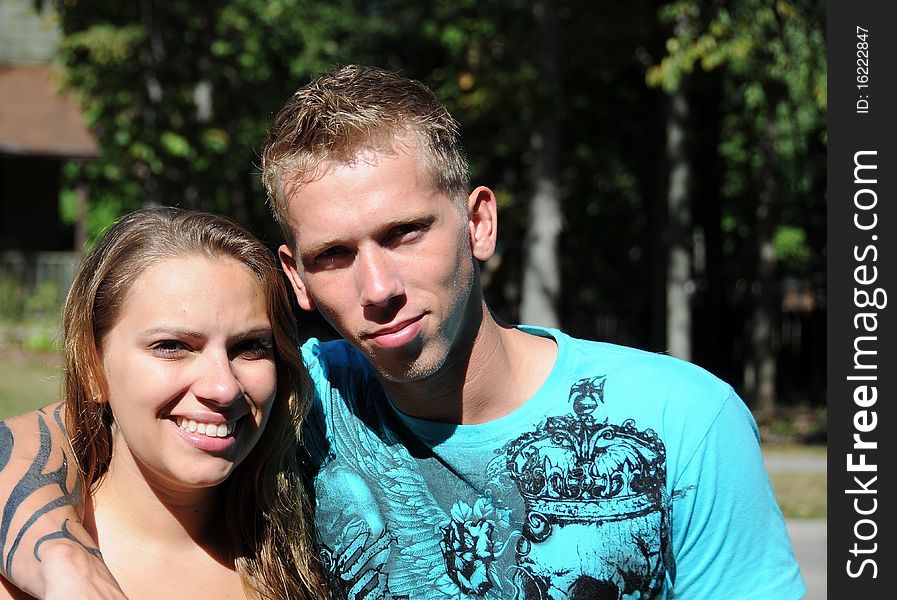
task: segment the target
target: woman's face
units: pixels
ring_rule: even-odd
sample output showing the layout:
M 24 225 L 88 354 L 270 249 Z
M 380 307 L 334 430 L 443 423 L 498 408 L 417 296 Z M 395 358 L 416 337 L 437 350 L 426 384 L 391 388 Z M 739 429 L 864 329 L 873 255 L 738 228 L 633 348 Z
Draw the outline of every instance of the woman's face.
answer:
M 271 324 L 266 309 L 266 297 L 258 280 L 249 269 L 230 257 L 212 259 L 196 256 L 165 259 L 144 270 L 133 282 L 117 321 L 102 339 L 102 360 L 109 391 L 108 401 L 114 416 L 113 435 L 113 455 L 110 469 L 133 469 L 153 486 L 173 491 L 214 486 L 225 480 L 254 447 L 266 422 L 277 389 Z

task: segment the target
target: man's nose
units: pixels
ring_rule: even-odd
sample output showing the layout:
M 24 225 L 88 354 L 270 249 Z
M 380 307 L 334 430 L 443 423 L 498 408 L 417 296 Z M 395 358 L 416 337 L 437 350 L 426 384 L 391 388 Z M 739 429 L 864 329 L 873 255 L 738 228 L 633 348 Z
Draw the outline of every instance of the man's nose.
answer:
M 393 298 L 404 294 L 404 287 L 394 263 L 383 249 L 378 249 L 359 253 L 356 259 L 356 281 L 362 306 L 381 306 L 390 302 Z

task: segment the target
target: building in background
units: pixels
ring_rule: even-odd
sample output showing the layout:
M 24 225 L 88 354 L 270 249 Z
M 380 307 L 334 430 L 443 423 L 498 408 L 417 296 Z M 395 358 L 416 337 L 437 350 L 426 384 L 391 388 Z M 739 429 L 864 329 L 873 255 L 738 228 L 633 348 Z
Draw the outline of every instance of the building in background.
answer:
M 11 295 L 24 295 L 17 302 L 23 303 L 40 289 L 53 289 L 59 300 L 64 296 L 70 282 L 77 254 L 83 243 L 83 227 L 64 223 L 60 214 L 60 189 L 63 163 L 72 159 L 89 160 L 99 155 L 98 145 L 74 99 L 60 94 L 59 87 L 60 75 L 53 63 L 61 35 L 56 20 L 47 2 L 43 13 L 37 13 L 31 0 L 0 0 L 0 268 L 2 303 L 8 313 L 16 313 L 16 301 Z M 79 203 L 86 206 L 87 198 L 79 193 Z

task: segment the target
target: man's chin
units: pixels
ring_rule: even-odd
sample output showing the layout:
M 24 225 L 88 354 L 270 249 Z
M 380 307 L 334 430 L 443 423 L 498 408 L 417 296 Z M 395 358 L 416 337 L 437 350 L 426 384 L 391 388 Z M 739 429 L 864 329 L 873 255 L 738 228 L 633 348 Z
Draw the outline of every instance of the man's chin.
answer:
M 426 360 L 426 358 L 419 356 L 414 360 L 408 361 L 398 361 L 385 360 L 380 357 L 369 357 L 370 361 L 384 381 L 390 383 L 411 383 L 423 381 L 435 375 L 440 369 L 445 361 Z

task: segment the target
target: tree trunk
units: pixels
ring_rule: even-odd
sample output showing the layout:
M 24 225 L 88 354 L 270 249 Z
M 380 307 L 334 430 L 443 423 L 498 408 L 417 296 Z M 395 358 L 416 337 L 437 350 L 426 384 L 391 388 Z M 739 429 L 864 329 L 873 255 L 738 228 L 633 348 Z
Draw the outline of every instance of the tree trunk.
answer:
M 689 110 L 684 78 L 676 91 L 671 95 L 667 120 L 667 155 L 670 172 L 667 198 L 668 222 L 667 288 L 666 293 L 667 321 L 667 348 L 670 354 L 684 360 L 691 360 L 691 335 L 692 331 L 691 298 L 693 290 L 691 241 L 692 233 L 691 204 L 690 193 L 692 174 L 687 149 L 687 127 Z
M 561 215 L 558 180 L 558 127 L 555 102 L 558 96 L 558 19 L 556 6 L 549 0 L 538 0 L 534 5 L 538 79 L 544 86 L 540 93 L 531 143 L 534 158 L 533 171 L 533 189 L 524 246 L 522 292 L 520 314 L 521 322 L 554 327 L 559 326 L 558 303 L 560 291 L 560 264 L 558 254 L 558 242 L 561 230 Z
M 89 197 L 89 188 L 87 183 L 81 178 L 76 184 L 75 188 L 76 208 L 76 218 L 74 230 L 74 242 L 77 259 L 77 265 L 81 263 L 85 256 L 85 252 L 88 233 Z
M 732 323 L 734 319 L 729 307 L 724 269 L 725 262 L 723 246 L 721 192 L 723 185 L 724 162 L 719 154 L 722 96 L 721 77 L 718 71 L 707 73 L 696 73 L 690 77 L 690 109 L 693 114 L 700 115 L 701 135 L 692 141 L 690 159 L 692 165 L 701 165 L 700 171 L 693 170 L 692 214 L 694 228 L 702 232 L 703 256 L 699 254 L 696 246 L 693 258 L 693 277 L 698 288 L 692 299 L 692 352 L 693 360 L 700 360 L 700 365 L 727 381 L 742 377 L 742 361 L 738 361 L 739 372 L 734 372 Z
M 773 346 L 773 333 L 775 310 L 775 279 L 776 257 L 773 243 L 774 225 L 773 211 L 778 193 L 775 171 L 777 131 L 776 104 L 773 93 L 767 90 L 767 112 L 762 146 L 763 164 L 761 170 L 761 188 L 755 213 L 755 234 L 757 261 L 756 291 L 750 323 L 750 341 L 751 357 L 746 366 L 745 379 L 745 391 L 755 412 L 768 417 L 776 412 L 776 358 Z
M 149 46 L 150 63 L 144 72 L 144 80 L 147 96 L 147 103 L 143 111 L 144 127 L 158 135 L 162 130 L 159 121 L 161 117 L 159 109 L 163 96 L 163 88 L 159 71 L 166 60 L 166 51 L 163 36 L 163 28 L 161 12 L 156 5 L 155 0 L 141 0 L 140 7 L 141 21 L 146 30 Z M 155 175 L 150 167 L 145 165 L 144 180 L 145 206 L 160 206 L 165 195 L 165 190 L 160 189 L 160 178 Z

